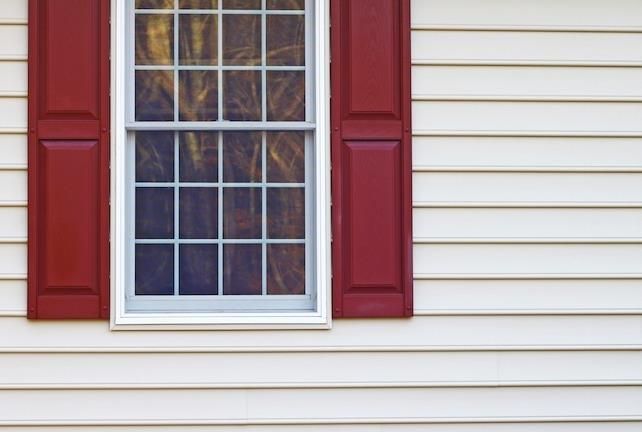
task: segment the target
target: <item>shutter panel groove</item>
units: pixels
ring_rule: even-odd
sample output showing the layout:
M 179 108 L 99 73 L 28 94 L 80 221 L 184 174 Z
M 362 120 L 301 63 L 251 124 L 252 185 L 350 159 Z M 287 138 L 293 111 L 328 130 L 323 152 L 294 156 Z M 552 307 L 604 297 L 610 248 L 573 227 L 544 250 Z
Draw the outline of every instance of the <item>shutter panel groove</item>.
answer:
M 412 315 L 412 242 L 410 60 L 410 21 L 408 0 L 331 0 L 332 87 L 331 116 L 332 127 L 333 317 L 400 317 Z
M 107 318 L 109 314 L 109 36 L 109 0 L 29 0 L 29 154 L 28 303 L 28 317 L 46 319 L 73 318 Z

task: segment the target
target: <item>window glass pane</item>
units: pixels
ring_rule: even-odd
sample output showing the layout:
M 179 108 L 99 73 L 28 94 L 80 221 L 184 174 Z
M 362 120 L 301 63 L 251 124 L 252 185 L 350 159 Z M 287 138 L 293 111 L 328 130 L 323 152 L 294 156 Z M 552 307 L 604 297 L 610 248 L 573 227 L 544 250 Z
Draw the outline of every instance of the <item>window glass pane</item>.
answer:
M 179 0 L 179 8 L 190 9 L 216 9 L 218 6 L 217 0 Z
M 305 74 L 301 71 L 267 71 L 267 117 L 268 121 L 305 121 Z
M 261 121 L 261 72 L 248 70 L 224 71 L 224 75 L 223 89 L 224 119 L 234 121 Z
M 137 182 L 170 182 L 174 180 L 174 132 L 137 132 L 135 146 L 136 172 L 135 176 Z
M 304 10 L 305 0 L 267 0 L 267 9 L 298 10 Z
M 180 80 L 179 87 L 179 119 L 182 121 L 216 121 L 218 117 L 218 72 L 209 70 L 181 70 L 179 73 Z
M 180 237 L 183 239 L 213 239 L 218 237 L 218 189 L 209 187 L 181 187 L 179 195 L 179 217 Z
M 145 244 L 138 244 L 135 248 L 135 295 L 172 295 L 174 291 L 174 246 L 170 244 L 155 245 Z
M 305 192 L 303 188 L 268 188 L 267 193 L 267 224 L 268 238 L 275 239 L 303 239 L 305 236 Z
M 301 244 L 269 244 L 267 247 L 267 294 L 274 295 L 293 295 L 305 293 L 305 245 Z
M 249 66 L 261 64 L 261 15 L 239 14 L 227 14 L 223 16 L 223 65 L 240 65 Z
M 135 0 L 135 7 L 138 9 L 174 9 L 174 0 Z
M 267 181 L 281 183 L 303 183 L 305 180 L 305 156 L 304 149 L 305 141 L 305 136 L 303 132 L 267 132 Z
M 262 150 L 262 132 L 223 132 L 223 165 L 224 181 L 240 183 L 247 182 L 260 182 L 262 178 L 261 166 L 262 164 L 261 156 Z
M 179 295 L 216 295 L 218 292 L 218 245 L 188 245 L 182 244 L 179 248 Z
M 136 238 L 141 239 L 166 239 L 173 238 L 174 234 L 174 192 L 173 188 L 163 187 L 140 187 L 136 189 Z
M 135 19 L 135 60 L 137 65 L 173 65 L 174 53 L 173 35 L 174 29 L 174 22 L 173 15 L 169 14 L 138 14 Z
M 260 239 L 262 234 L 262 204 L 261 189 L 252 187 L 228 187 L 224 189 L 223 202 L 223 225 L 224 237 L 227 239 Z
M 311 263 L 306 227 L 312 215 L 306 215 L 306 201 L 314 183 L 313 156 L 313 131 L 287 130 L 271 122 L 306 122 L 306 99 L 309 51 L 305 0 L 134 0 L 134 7 L 145 11 L 132 11 L 132 68 L 133 111 L 134 122 L 155 122 L 152 131 L 149 125 L 128 131 L 128 138 L 134 147 L 128 154 L 133 192 L 132 224 L 134 231 L 132 241 L 134 298 L 140 294 L 143 307 L 136 303 L 133 310 L 206 311 L 254 310 L 255 301 L 267 302 L 277 310 L 300 310 L 297 302 L 314 302 L 314 287 L 306 287 L 306 262 Z M 153 295 L 173 296 L 164 302 L 143 297 Z
M 267 15 L 267 61 L 268 65 L 284 66 L 297 66 L 305 64 L 305 17 L 302 15 Z
M 174 88 L 173 78 L 174 74 L 173 71 L 138 70 L 135 74 L 135 117 L 136 121 L 172 121 L 174 118 L 174 98 L 173 94 Z
M 223 294 L 228 295 L 260 295 L 262 292 L 262 249 L 261 245 L 249 244 L 226 244 L 223 249 L 224 251 L 223 266 L 224 271 L 223 276 Z
M 211 14 L 200 14 L 196 15 L 182 14 L 179 17 L 179 63 L 182 65 L 217 65 L 218 16 Z
M 187 182 L 218 182 L 218 133 L 206 131 L 189 131 L 179 133 L 179 161 L 180 181 Z
M 223 9 L 261 9 L 261 0 L 223 0 Z

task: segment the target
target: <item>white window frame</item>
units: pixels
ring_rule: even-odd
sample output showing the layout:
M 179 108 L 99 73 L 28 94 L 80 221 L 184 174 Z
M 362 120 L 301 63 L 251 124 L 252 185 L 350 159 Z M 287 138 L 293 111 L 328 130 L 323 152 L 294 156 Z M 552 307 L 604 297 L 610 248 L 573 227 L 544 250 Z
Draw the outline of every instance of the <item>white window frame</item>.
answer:
M 222 313 L 200 312 L 127 312 L 125 298 L 128 285 L 128 268 L 134 263 L 128 263 L 127 213 L 128 209 L 127 151 L 131 147 L 127 142 L 127 95 L 128 83 L 127 38 L 128 0 L 112 1 L 111 22 L 111 173 L 110 245 L 111 271 L 111 330 L 210 329 L 248 329 L 331 328 L 330 292 L 331 288 L 330 243 L 330 171 L 329 94 L 329 0 L 314 0 L 313 73 L 314 80 L 305 84 L 312 85 L 315 102 L 314 111 L 314 160 L 316 165 L 311 193 L 314 206 L 312 219 L 315 223 L 312 257 L 314 261 L 312 279 L 308 278 L 306 269 L 306 280 L 312 280 L 316 294 L 316 307 L 314 311 L 254 312 L 226 312 Z M 285 123 L 283 128 L 293 128 L 292 124 Z

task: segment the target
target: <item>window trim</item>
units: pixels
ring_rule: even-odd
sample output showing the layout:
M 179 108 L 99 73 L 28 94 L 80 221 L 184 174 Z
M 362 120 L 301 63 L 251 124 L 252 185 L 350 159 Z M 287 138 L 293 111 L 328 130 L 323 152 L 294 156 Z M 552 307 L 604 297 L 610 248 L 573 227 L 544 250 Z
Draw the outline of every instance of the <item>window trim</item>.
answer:
M 244 313 L 138 313 L 126 312 L 125 301 L 127 270 L 126 207 L 127 195 L 126 188 L 127 80 L 126 37 L 128 1 L 112 1 L 111 20 L 111 125 L 111 167 L 110 178 L 111 192 L 110 269 L 111 301 L 111 317 L 110 322 L 112 330 L 151 330 L 244 329 L 331 328 L 330 292 L 331 288 L 330 243 L 330 161 L 329 106 L 330 89 L 329 76 L 329 0 L 314 0 L 314 80 L 306 85 L 314 86 L 315 103 L 314 160 L 318 162 L 314 177 L 313 197 L 315 209 L 311 219 L 315 221 L 316 233 L 313 256 L 315 263 L 313 276 L 316 289 L 316 311 L 312 312 Z

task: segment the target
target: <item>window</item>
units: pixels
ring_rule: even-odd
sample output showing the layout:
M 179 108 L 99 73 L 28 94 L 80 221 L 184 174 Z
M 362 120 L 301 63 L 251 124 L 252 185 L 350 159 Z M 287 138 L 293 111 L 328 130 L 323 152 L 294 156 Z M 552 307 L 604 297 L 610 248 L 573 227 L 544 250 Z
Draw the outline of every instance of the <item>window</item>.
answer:
M 327 308 L 327 157 L 324 33 L 325 8 L 322 1 L 304 0 L 131 0 L 116 18 L 125 21 L 116 34 L 115 55 L 116 94 L 115 115 L 120 122 L 114 147 L 118 150 L 112 175 L 117 195 L 113 238 L 122 254 L 115 253 L 115 324 L 248 324 L 303 325 L 327 323 Z

